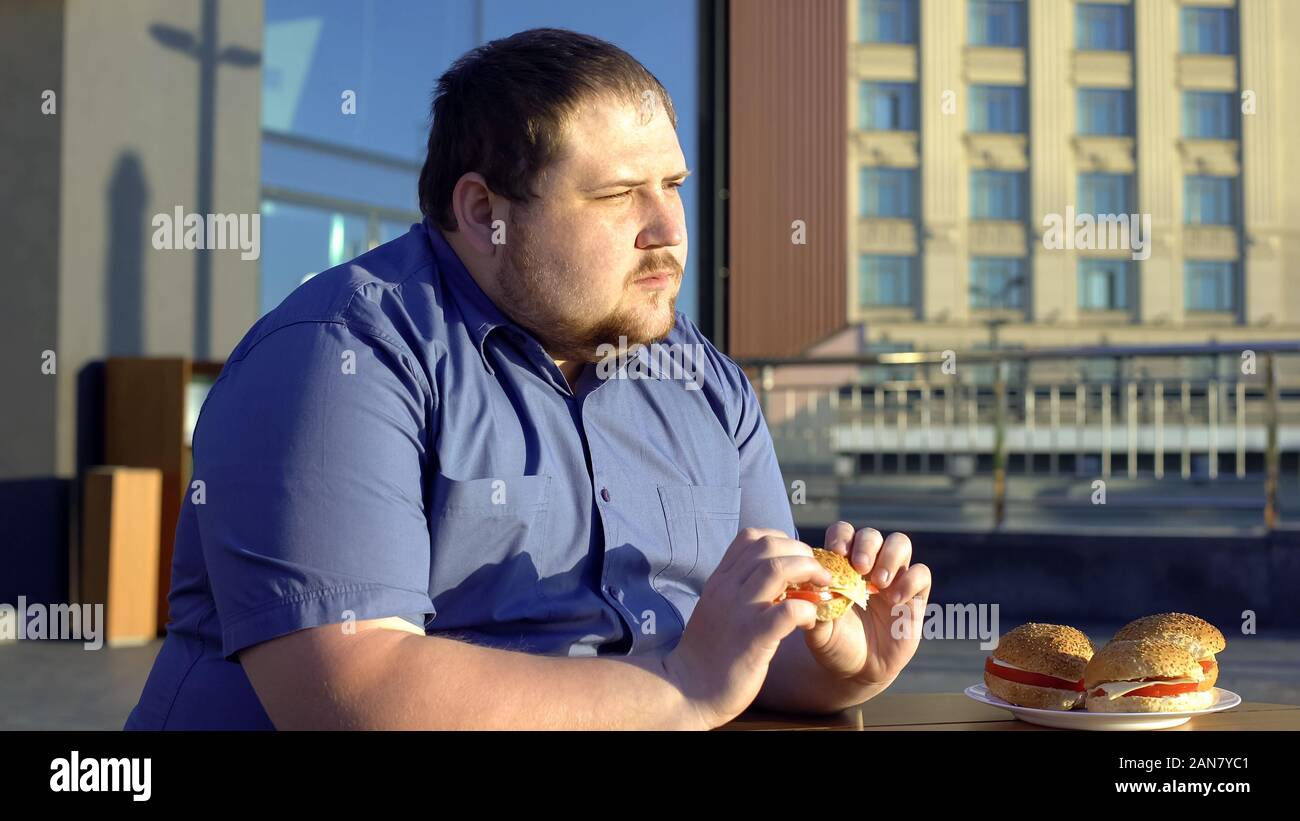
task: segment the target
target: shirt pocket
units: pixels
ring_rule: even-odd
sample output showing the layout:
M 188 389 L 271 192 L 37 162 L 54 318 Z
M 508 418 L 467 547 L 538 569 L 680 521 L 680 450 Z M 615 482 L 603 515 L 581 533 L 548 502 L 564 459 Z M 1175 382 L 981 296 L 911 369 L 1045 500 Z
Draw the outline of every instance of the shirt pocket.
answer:
M 691 485 L 658 486 L 659 496 L 667 527 L 670 556 L 667 563 L 652 579 L 652 587 L 671 602 L 682 618 L 683 625 L 687 623 L 708 578 L 716 568 L 738 532 L 742 489 L 737 487 Z
M 540 554 L 546 549 L 552 478 L 546 475 L 455 480 L 440 473 L 435 474 L 430 521 L 432 547 L 430 589 L 438 614 L 436 620 L 439 630 L 546 617 L 546 605 L 538 570 L 544 563 Z

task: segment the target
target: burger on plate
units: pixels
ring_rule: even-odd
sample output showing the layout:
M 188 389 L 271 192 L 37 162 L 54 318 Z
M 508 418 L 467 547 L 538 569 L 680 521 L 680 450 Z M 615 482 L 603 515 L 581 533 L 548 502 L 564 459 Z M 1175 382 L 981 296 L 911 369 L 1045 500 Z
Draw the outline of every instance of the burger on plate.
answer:
M 1117 641 L 1150 638 L 1177 645 L 1188 651 L 1198 661 L 1205 675 L 1204 689 L 1209 690 L 1217 681 L 1219 668 L 1215 655 L 1226 647 L 1226 641 L 1222 633 L 1211 624 L 1193 615 L 1182 613 L 1163 613 L 1143 617 L 1131 622 L 1116 633 L 1112 640 Z
M 1215 693 L 1207 685 L 1203 669 L 1192 654 L 1180 646 L 1151 638 L 1137 640 L 1113 640 L 1091 658 L 1085 670 L 1085 684 L 1087 688 L 1085 707 L 1088 711 L 1138 713 L 1177 712 L 1205 709 L 1215 704 Z
M 1052 624 L 1028 623 L 1015 628 L 1004 635 L 985 664 L 984 681 L 989 692 L 1005 701 L 1019 706 L 1066 711 L 1081 706 L 1085 697 L 1084 671 L 1095 650 L 1086 635 L 1072 627 Z
M 813 556 L 832 574 L 832 583 L 825 587 L 808 582 L 790 586 L 774 603 L 778 603 L 788 598 L 799 598 L 814 603 L 817 608 L 816 621 L 821 622 L 832 621 L 843 615 L 853 603 L 865 609 L 870 593 L 879 593 L 878 589 L 854 569 L 848 558 L 837 553 L 820 548 L 813 548 Z

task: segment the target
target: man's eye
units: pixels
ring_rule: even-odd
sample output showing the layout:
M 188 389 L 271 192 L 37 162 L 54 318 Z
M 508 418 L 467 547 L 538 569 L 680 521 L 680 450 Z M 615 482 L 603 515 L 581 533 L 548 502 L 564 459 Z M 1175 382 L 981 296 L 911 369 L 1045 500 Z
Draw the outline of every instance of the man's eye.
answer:
M 617 200 L 622 199 L 631 195 L 631 189 L 620 193 L 603 197 L 600 199 L 609 200 Z

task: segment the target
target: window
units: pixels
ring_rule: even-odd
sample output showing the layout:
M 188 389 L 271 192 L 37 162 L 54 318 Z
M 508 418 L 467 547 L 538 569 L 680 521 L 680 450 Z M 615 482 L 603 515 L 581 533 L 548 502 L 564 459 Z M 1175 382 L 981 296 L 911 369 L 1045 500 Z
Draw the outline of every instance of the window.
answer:
M 913 304 L 912 287 L 916 257 L 863 254 L 860 259 L 859 302 L 862 307 L 899 306 L 907 307 Z
M 974 45 L 1004 47 L 1021 47 L 1025 45 L 1025 3 L 1020 0 L 969 0 L 970 43 Z
M 1025 89 L 1020 86 L 987 86 L 972 86 L 970 90 L 970 130 L 976 132 L 990 132 L 1021 133 L 1025 132 Z
M 1133 135 L 1132 92 L 1126 89 L 1080 89 L 1078 93 L 1078 133 L 1085 135 L 1128 136 Z
M 1219 176 L 1189 176 L 1185 178 L 1184 193 L 1184 223 L 1192 224 L 1230 225 L 1236 222 L 1236 178 Z
M 1076 8 L 1076 48 L 1082 50 L 1125 51 L 1132 48 L 1132 30 L 1130 6 L 1095 3 L 1080 3 Z
M 907 44 L 916 42 L 916 0 L 860 0 L 859 11 L 859 40 L 864 43 L 898 43 Z
M 1181 11 L 1181 44 L 1183 53 L 1208 54 L 1230 54 L 1234 52 L 1233 45 L 1236 37 L 1233 10 L 1229 8 L 1215 8 L 1191 6 L 1184 6 Z
M 261 275 L 259 309 L 263 315 L 277 306 L 285 297 L 302 283 L 316 274 L 365 252 L 369 245 L 369 233 L 365 212 L 347 213 L 266 198 L 262 200 L 261 211 L 262 218 Z
M 916 85 L 911 83 L 864 82 L 860 85 L 860 127 L 864 130 L 886 130 L 917 131 Z
M 548 26 L 574 29 L 618 43 L 642 61 L 668 89 L 678 110 L 678 138 L 689 166 L 710 149 L 701 143 L 701 115 L 713 102 L 698 86 L 703 31 L 699 23 L 700 0 L 669 0 L 655 5 L 666 25 L 646 27 L 643 12 L 626 4 L 602 4 L 596 14 L 591 3 L 453 0 L 264 0 L 255 4 L 263 16 L 260 103 L 262 130 L 260 176 L 264 196 L 278 212 L 264 215 L 258 304 L 264 310 L 279 303 L 307 274 L 323 270 L 341 247 L 344 257 L 402 233 L 420 219 L 417 182 L 426 151 L 430 92 L 437 78 L 455 59 L 482 42 L 533 27 Z M 699 312 L 699 260 L 690 255 L 676 307 L 694 318 Z M 688 181 L 682 191 L 688 235 L 700 231 L 696 197 L 712 198 L 712 191 Z M 355 113 L 344 113 L 344 90 L 355 91 Z
M 1082 259 L 1079 263 L 1079 310 L 1126 310 L 1129 306 L 1129 296 L 1131 260 L 1093 259 Z
M 1026 259 L 1020 258 L 975 257 L 971 259 L 970 290 L 972 308 L 1007 308 L 1018 309 L 1023 307 L 1023 293 L 1026 280 Z
M 1182 132 L 1184 137 L 1206 139 L 1236 139 L 1238 121 L 1235 93 L 1229 92 L 1184 91 L 1182 102 Z
M 1025 216 L 1025 172 L 994 171 L 982 170 L 971 172 L 971 198 L 970 207 L 972 219 L 1008 220 L 1023 220 Z
M 1082 214 L 1125 214 L 1134 212 L 1132 174 L 1081 173 L 1078 178 L 1078 212 Z
M 1237 263 L 1229 261 L 1186 261 L 1185 266 L 1185 308 L 1190 311 L 1231 311 L 1236 309 Z
M 883 218 L 911 218 L 916 216 L 916 173 L 914 169 L 868 168 L 861 169 L 860 216 Z

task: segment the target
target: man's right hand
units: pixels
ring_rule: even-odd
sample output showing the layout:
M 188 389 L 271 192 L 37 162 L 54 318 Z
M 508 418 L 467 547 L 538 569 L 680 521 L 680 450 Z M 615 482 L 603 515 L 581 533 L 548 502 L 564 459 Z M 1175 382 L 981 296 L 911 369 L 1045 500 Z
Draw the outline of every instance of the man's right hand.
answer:
M 739 715 L 756 699 L 780 642 L 796 628 L 812 629 L 815 625 L 816 605 L 802 599 L 788 599 L 778 604 L 772 604 L 790 585 L 807 582 L 825 586 L 831 583 L 831 574 L 814 558 L 810 546 L 791 539 L 782 531 L 748 528 L 738 534 L 707 583 L 677 646 L 663 659 L 666 671 L 697 713 L 704 728 L 718 727 Z

